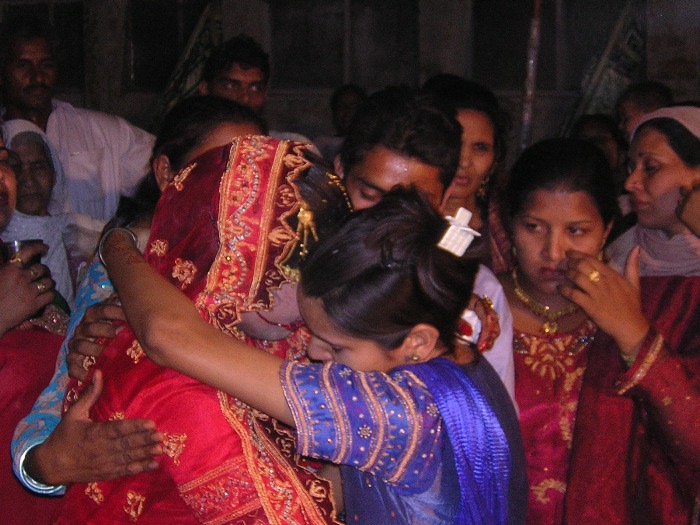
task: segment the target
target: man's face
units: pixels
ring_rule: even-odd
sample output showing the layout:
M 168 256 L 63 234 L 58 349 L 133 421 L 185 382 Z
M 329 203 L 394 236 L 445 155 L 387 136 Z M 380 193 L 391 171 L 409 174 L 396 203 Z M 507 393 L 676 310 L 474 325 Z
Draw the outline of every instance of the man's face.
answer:
M 398 186 L 413 186 L 422 193 L 435 208 L 439 208 L 445 188 L 440 179 L 440 172 L 439 168 L 424 163 L 414 158 L 405 156 L 382 146 L 376 146 L 365 154 L 364 158 L 350 169 L 345 175 L 345 184 L 354 209 L 358 210 L 371 207 L 378 203 L 386 193 Z
M 267 98 L 267 88 L 262 70 L 256 67 L 244 68 L 235 63 L 231 68 L 222 72 L 212 81 L 207 83 L 203 82 L 200 88 L 200 92 L 205 95 L 210 95 L 231 100 L 248 107 L 260 115 L 264 110 Z
M 45 38 L 33 38 L 29 39 L 18 39 L 12 43 L 8 55 L 8 60 L 2 72 L 2 86 L 5 105 L 22 110 L 50 110 L 57 74 L 57 65 L 48 43 Z

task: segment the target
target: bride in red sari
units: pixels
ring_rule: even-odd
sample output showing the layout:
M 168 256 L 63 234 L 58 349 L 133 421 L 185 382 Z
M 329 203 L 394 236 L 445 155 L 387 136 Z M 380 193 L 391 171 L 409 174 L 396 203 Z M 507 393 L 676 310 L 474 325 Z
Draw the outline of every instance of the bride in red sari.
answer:
M 334 522 L 328 484 L 297 464 L 291 430 L 234 398 L 179 373 L 160 367 L 147 358 L 128 326 L 107 345 L 93 367 L 104 370 L 104 392 L 90 414 L 94 419 L 149 418 L 165 436 L 159 469 L 109 481 L 72 485 L 67 492 L 60 523 L 100 523 L 124 521 L 147 523 L 325 524 Z M 149 263 L 191 298 L 205 320 L 227 334 L 290 360 L 304 355 L 308 333 L 295 322 L 300 317 L 297 310 L 284 312 L 272 307 L 282 302 L 296 281 L 295 259 L 317 232 L 305 228 L 301 188 L 295 179 L 311 169 L 298 144 L 262 137 L 246 137 L 200 155 L 180 170 L 164 193 L 154 215 L 150 237 L 145 254 Z M 72 382 L 66 397 L 68 404 L 80 394 L 82 386 Z M 251 332 L 270 333 L 278 332 L 267 339 L 250 337 Z

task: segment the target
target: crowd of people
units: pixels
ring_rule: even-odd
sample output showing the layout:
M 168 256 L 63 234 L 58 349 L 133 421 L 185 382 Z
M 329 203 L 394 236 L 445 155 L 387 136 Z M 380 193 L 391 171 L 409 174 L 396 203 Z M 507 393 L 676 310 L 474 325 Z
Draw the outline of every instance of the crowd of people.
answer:
M 0 139 L 0 238 L 4 241 L 35 239 L 0 261 L 0 448 L 0 507 L 8 524 L 136 523 L 337 524 L 699 524 L 700 515 L 700 279 L 700 105 L 674 103 L 670 89 L 654 81 L 630 85 L 620 96 L 616 115 L 582 115 L 567 136 L 546 138 L 523 150 L 511 167 L 505 165 L 511 119 L 491 89 L 453 74 L 435 75 L 417 90 L 395 85 L 370 94 L 354 84 L 343 85 L 331 96 L 335 135 L 313 141 L 292 132 L 269 130 L 264 119 L 270 69 L 267 53 L 249 36 L 236 36 L 210 52 L 197 94 L 172 106 L 154 136 L 117 117 L 74 107 L 53 97 L 58 66 L 47 27 L 35 23 L 8 25 L 0 40 L 3 135 Z

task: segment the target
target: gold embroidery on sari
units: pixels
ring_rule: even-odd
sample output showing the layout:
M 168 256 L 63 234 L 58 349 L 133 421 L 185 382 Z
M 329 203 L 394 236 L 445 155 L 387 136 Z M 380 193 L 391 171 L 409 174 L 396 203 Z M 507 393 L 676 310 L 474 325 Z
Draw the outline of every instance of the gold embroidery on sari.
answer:
M 635 386 L 644 378 L 649 370 L 656 361 L 664 346 L 664 340 L 662 335 L 658 334 L 651 344 L 651 348 L 635 373 L 631 379 L 618 388 L 618 395 L 622 395 Z
M 123 509 L 129 517 L 132 522 L 136 522 L 139 518 L 143 512 L 145 500 L 146 499 L 143 495 L 131 490 L 127 492 L 127 496 L 126 503 Z
M 168 250 L 168 242 L 165 240 L 159 239 L 155 240 L 151 243 L 149 253 L 160 257 L 164 256 Z
M 197 269 L 193 262 L 189 260 L 183 260 L 176 257 L 172 273 L 172 277 L 182 282 L 181 287 L 182 289 L 193 282 Z
M 528 334 L 516 331 L 514 335 L 514 349 L 519 354 L 524 355 L 523 362 L 535 376 L 539 376 L 558 393 L 553 400 L 558 406 L 557 423 L 561 437 L 567 449 L 571 449 L 579 393 L 582 383 L 582 378 L 586 368 L 587 358 L 585 354 L 581 354 L 593 340 L 596 328 L 590 320 L 585 320 L 575 332 L 558 334 L 552 337 Z
M 164 447 L 164 453 L 170 457 L 175 465 L 179 465 L 179 460 L 180 456 L 184 450 L 187 438 L 187 434 L 180 434 L 164 433 L 163 445 Z
M 124 420 L 126 417 L 124 412 L 122 411 L 118 411 L 113 413 L 109 416 L 108 420 L 112 421 L 119 420 Z
M 575 333 L 561 334 L 554 337 L 547 337 L 537 336 L 520 332 L 515 334 L 514 341 L 514 349 L 517 353 L 525 355 L 524 362 L 531 370 L 535 374 L 545 379 L 553 381 L 572 373 L 577 374 L 583 373 L 575 370 L 570 371 L 575 361 L 575 357 L 592 342 L 595 331 L 595 325 L 587 319 Z M 569 384 L 575 379 L 567 380 Z
M 63 407 L 63 413 L 66 413 L 69 409 L 79 398 L 79 394 L 77 388 L 71 388 L 67 390 L 65 395 Z M 77 385 L 81 385 L 80 381 Z
M 251 408 L 235 399 L 219 391 L 219 396 L 222 412 L 237 434 L 249 437 L 241 440 L 244 455 L 240 458 L 253 483 L 258 500 L 271 525 L 291 525 L 295 523 L 294 516 L 302 513 L 309 524 L 329 522 L 317 500 L 322 493 L 318 485 L 307 488 L 295 472 L 290 462 L 295 462 L 294 456 L 284 453 L 294 453 L 293 435 L 290 430 L 267 416 Z M 316 479 L 317 484 L 325 483 Z M 308 491 L 313 487 L 313 495 Z
M 564 494 L 566 490 L 566 484 L 561 481 L 553 479 L 546 479 L 536 485 L 531 487 L 531 489 L 534 493 L 538 501 L 543 504 L 547 504 L 550 502 L 550 498 L 545 494 L 549 490 L 554 490 L 562 494 Z
M 139 343 L 139 342 L 135 339 L 130 347 L 126 351 L 127 355 L 133 360 L 134 364 L 138 364 L 141 359 L 146 355 Z
M 184 182 L 197 165 L 197 163 L 193 163 L 183 168 L 173 179 L 172 184 L 178 191 L 182 191 Z
M 100 505 L 104 502 L 104 495 L 102 491 L 96 482 L 91 482 L 93 483 L 88 483 L 85 489 L 85 494 L 97 504 Z
M 311 480 L 309 488 L 309 494 L 314 498 L 318 500 L 325 500 L 328 496 L 328 491 L 326 486 L 319 480 Z

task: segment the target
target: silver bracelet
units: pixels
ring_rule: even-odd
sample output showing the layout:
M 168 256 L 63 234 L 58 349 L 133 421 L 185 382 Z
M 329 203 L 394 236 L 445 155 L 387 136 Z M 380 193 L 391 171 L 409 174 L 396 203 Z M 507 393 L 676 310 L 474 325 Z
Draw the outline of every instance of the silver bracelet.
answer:
M 42 443 L 34 443 L 23 452 L 19 460 L 19 472 L 15 471 L 21 483 L 33 492 L 39 494 L 51 496 L 60 496 L 64 494 L 66 490 L 66 486 L 60 485 L 53 486 L 42 483 L 34 479 L 26 472 L 25 465 L 26 458 L 30 450 Z
M 106 264 L 103 257 L 103 253 L 104 245 L 106 241 L 111 234 L 116 231 L 121 231 L 127 233 L 131 238 L 135 246 L 138 244 L 137 238 L 135 234 L 130 230 L 126 228 L 120 227 L 110 228 L 107 232 L 106 231 L 100 240 L 98 246 L 98 251 L 97 249 L 99 259 L 102 264 L 106 269 Z

